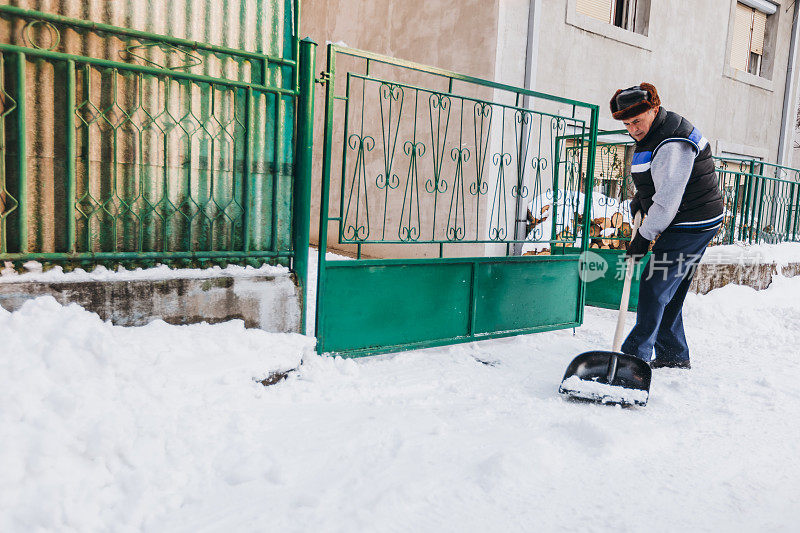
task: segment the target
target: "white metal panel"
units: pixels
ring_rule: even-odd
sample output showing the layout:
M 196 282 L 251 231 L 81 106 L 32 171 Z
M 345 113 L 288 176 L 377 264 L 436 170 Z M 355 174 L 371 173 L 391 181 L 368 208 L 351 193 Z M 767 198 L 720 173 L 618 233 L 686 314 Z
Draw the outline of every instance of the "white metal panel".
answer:
M 754 13 L 753 21 L 752 40 L 750 48 L 750 51 L 763 56 L 763 49 L 765 37 L 766 25 L 766 16 L 763 12 L 756 10 Z
M 744 4 L 768 15 L 772 15 L 777 11 L 777 7 L 774 3 L 763 0 L 738 0 Z

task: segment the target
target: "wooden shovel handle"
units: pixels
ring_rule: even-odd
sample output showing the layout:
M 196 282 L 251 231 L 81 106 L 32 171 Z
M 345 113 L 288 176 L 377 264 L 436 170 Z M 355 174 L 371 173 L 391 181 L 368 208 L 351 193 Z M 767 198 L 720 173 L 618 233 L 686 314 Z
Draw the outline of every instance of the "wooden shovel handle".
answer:
M 629 305 L 630 291 L 635 265 L 635 260 L 630 257 L 627 260 L 625 277 L 616 328 L 612 348 L 612 352 L 619 352 L 623 341 L 623 335 L 625 328 L 625 322 L 626 312 Z M 641 210 L 636 215 L 632 228 L 631 241 L 637 235 L 641 222 Z

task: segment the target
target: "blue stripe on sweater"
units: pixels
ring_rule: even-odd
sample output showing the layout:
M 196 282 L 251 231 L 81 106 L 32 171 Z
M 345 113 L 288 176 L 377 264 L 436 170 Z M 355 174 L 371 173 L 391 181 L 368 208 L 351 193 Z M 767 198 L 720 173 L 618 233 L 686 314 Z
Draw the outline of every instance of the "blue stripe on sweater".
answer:
M 634 153 L 632 161 L 632 165 L 645 164 L 651 162 L 653 156 L 653 152 L 649 151 L 644 152 L 640 152 Z

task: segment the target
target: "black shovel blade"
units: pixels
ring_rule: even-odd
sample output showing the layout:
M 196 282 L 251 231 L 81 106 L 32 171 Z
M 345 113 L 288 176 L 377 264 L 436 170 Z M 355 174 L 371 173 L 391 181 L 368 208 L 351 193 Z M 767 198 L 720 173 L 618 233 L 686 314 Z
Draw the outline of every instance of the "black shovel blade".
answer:
M 560 393 L 574 398 L 608 404 L 628 405 L 646 405 L 649 395 L 652 371 L 648 363 L 634 356 L 607 351 L 591 351 L 579 355 L 569 364 L 559 389 Z M 609 380 L 609 371 L 616 355 L 616 370 Z

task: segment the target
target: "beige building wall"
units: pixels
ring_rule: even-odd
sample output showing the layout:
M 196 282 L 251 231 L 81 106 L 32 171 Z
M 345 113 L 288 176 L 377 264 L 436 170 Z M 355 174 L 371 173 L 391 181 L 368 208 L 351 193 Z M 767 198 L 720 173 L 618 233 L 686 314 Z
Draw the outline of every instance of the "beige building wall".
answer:
M 414 1 L 381 0 L 369 2 L 361 0 L 308 0 L 303 3 L 301 14 L 301 33 L 319 43 L 316 73 L 326 69 L 326 44 L 331 42 L 488 79 L 497 79 L 497 65 L 513 64 L 506 61 L 497 62 L 498 33 L 506 33 L 498 28 L 499 0 L 436 0 L 420 2 Z M 319 220 L 324 123 L 325 87 L 317 84 L 315 120 L 314 157 L 312 196 L 311 243 L 317 243 Z M 397 245 L 364 245 L 363 257 L 438 256 L 438 245 L 403 245 L 401 250 Z M 342 134 L 338 129 L 333 138 L 332 162 L 331 216 L 337 215 L 340 193 Z M 374 177 L 380 173 L 379 163 L 382 157 L 378 152 L 382 149 L 378 126 L 374 124 L 371 132 L 378 145 L 370 155 L 367 172 L 369 178 L 371 199 L 384 193 L 374 189 Z M 338 244 L 338 225 L 332 222 L 329 226 L 328 249 L 349 254 L 355 253 L 356 246 Z M 483 248 L 466 245 L 448 245 L 446 255 L 483 255 Z M 446 85 L 427 85 L 442 82 L 423 77 L 401 80 L 445 91 Z M 390 201 L 391 211 L 387 214 L 394 229 L 402 207 L 402 201 Z M 406 178 L 407 160 L 404 155 L 396 171 L 400 180 L 400 196 Z M 380 202 L 372 201 L 370 207 L 373 226 L 382 219 Z M 432 215 L 432 202 L 430 206 L 422 203 L 423 228 L 427 227 Z M 343 104 L 338 101 L 333 114 L 338 127 L 342 124 Z M 437 211 L 438 221 L 447 216 L 446 203 L 440 203 Z M 520 26 L 507 35 L 524 35 L 524 20 Z M 375 100 L 370 108 L 373 118 L 378 116 L 378 107 Z M 420 110 L 419 119 L 427 121 L 427 110 Z M 342 94 L 342 83 L 337 81 L 337 95 Z M 428 179 L 430 172 L 426 170 L 420 181 Z M 342 71 L 347 66 L 357 66 L 352 63 L 342 63 Z M 447 146 L 446 154 L 448 164 L 451 145 Z M 467 204 L 466 211 L 471 214 L 473 206 Z M 492 93 L 486 92 L 482 97 L 490 98 Z M 425 158 L 431 158 L 429 147 Z M 398 73 L 386 72 L 388 77 Z

